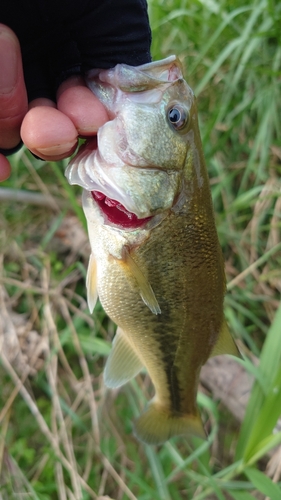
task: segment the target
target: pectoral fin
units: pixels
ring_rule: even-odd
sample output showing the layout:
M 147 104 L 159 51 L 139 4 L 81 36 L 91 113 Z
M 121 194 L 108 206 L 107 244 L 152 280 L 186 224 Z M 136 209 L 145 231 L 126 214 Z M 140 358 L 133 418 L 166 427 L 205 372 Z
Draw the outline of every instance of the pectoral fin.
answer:
M 139 288 L 139 292 L 141 297 L 143 301 L 149 308 L 153 314 L 161 314 L 161 310 L 152 288 L 150 284 L 130 254 L 126 247 L 124 247 L 123 252 L 123 261 L 128 268 L 130 273 L 135 279 Z
M 225 354 L 229 354 L 239 358 L 243 358 L 231 335 L 227 324 L 225 319 L 224 318 L 221 328 L 219 336 L 217 342 L 214 347 L 209 357 L 213 357 L 219 355 Z
M 123 385 L 136 376 L 142 368 L 143 365 L 126 336 L 121 328 L 118 328 L 113 343 L 112 349 L 106 363 L 104 374 L 105 385 L 110 388 L 117 388 Z
M 96 260 L 93 254 L 91 254 L 89 261 L 86 280 L 87 294 L 87 300 L 89 309 L 91 313 L 92 313 L 96 304 L 98 296 L 97 289 L 97 267 Z

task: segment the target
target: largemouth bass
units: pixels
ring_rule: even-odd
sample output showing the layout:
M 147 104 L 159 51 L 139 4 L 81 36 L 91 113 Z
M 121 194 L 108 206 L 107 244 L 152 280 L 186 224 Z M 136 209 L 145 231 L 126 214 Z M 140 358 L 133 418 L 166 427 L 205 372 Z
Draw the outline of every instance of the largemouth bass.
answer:
M 99 129 L 97 140 L 84 146 L 69 164 L 66 173 L 69 182 L 83 187 L 83 206 L 87 220 L 92 253 L 90 259 L 87 277 L 88 307 L 93 311 L 98 295 L 106 312 L 118 326 L 112 349 L 106 364 L 104 375 L 106 386 L 113 388 L 120 387 L 132 378 L 145 366 L 154 385 L 155 395 L 147 409 L 136 422 L 135 435 L 146 443 L 160 444 L 172 436 L 194 434 L 205 437 L 204 430 L 196 403 L 196 398 L 200 369 L 210 356 L 226 353 L 240 356 L 229 331 L 223 315 L 223 301 L 226 288 L 223 258 L 217 235 L 207 172 L 198 128 L 196 101 L 192 91 L 183 78 L 181 64 L 174 55 L 164 60 L 136 67 L 121 65 L 109 70 L 95 70 L 88 73 L 87 84 L 108 110 L 110 121 Z

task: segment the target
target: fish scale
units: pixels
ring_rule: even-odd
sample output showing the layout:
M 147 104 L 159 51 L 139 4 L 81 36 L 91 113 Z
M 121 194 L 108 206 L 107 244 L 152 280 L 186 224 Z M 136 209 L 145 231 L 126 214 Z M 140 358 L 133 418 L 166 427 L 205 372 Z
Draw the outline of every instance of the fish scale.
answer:
M 87 147 L 72 160 L 66 172 L 69 181 L 83 186 L 83 206 L 87 220 L 92 253 L 87 274 L 88 303 L 92 311 L 98 295 L 106 312 L 118 326 L 112 349 L 106 364 L 104 376 L 106 385 L 115 389 L 127 382 L 145 366 L 154 386 L 155 394 L 148 407 L 135 424 L 135 433 L 138 438 L 150 444 L 158 444 L 176 435 L 205 435 L 196 403 L 196 398 L 200 369 L 210 356 L 227 353 L 239 356 L 237 348 L 229 333 L 223 314 L 225 287 L 224 264 L 216 230 L 209 184 L 197 121 L 196 101 L 192 92 L 182 77 L 180 61 L 173 56 L 167 59 L 135 68 L 118 65 L 115 69 L 98 71 L 88 75 L 88 85 L 107 108 L 113 120 L 99 131 L 96 151 L 87 151 Z M 102 193 L 107 201 L 106 211 L 92 194 L 92 188 Z M 125 207 L 123 219 L 118 217 L 118 207 Z M 86 160 L 87 175 L 82 171 Z M 127 216 L 126 224 L 121 222 Z M 112 143 L 112 153 L 108 148 Z M 114 157 L 119 159 L 114 165 Z M 125 77 L 129 79 L 124 86 Z

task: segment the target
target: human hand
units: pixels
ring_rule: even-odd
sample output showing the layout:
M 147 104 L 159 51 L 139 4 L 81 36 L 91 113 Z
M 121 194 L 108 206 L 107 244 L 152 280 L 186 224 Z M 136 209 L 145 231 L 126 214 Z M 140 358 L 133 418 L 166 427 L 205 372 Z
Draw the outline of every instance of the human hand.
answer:
M 10 165 L 6 157 L 16 150 L 21 137 L 27 148 L 42 159 L 56 161 L 71 155 L 75 150 L 79 136 L 84 137 L 95 135 L 99 127 L 105 123 L 108 118 L 105 108 L 85 85 L 82 75 L 90 69 L 97 68 L 107 69 L 121 63 L 137 66 L 151 61 L 150 50 L 151 34 L 148 20 L 146 0 L 107 0 L 103 3 L 98 0 L 36 0 L 25 3 L 20 0 L 11 0 L 0 7 L 0 61 L 0 180 L 7 178 L 10 173 Z
M 16 35 L 6 26 L 0 24 L 0 64 L 1 68 L 0 81 L 0 148 L 5 150 L 16 148 L 21 138 L 27 147 L 36 155 L 43 159 L 56 161 L 69 156 L 73 153 L 77 146 L 78 136 L 87 137 L 95 134 L 100 126 L 104 124 L 108 118 L 105 108 L 85 85 L 82 76 L 72 76 L 58 87 L 56 103 L 50 99 L 44 98 L 35 99 L 28 104 L 23 72 L 20 47 Z M 9 177 L 11 168 L 8 159 L 0 153 L 0 182 Z

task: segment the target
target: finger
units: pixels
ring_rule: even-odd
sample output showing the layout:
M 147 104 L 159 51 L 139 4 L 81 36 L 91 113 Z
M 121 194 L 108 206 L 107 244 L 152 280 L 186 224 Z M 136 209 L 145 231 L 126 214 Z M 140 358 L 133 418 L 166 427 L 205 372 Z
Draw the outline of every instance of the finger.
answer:
M 7 158 L 1 154 L 0 155 L 0 182 L 4 181 L 5 180 L 10 177 L 11 171 L 11 167 L 9 162 Z
M 0 115 L 0 148 L 6 149 L 10 149 L 16 146 L 20 140 L 20 127 L 23 118 L 28 109 L 27 95 L 24 81 L 21 57 L 21 53 L 19 43 L 14 33 L 6 26 L 0 24 Z
M 30 104 L 30 109 L 23 120 L 21 130 L 21 137 L 26 146 L 35 154 L 44 160 L 55 161 L 62 159 L 69 156 L 75 151 L 77 144 L 78 133 L 72 121 L 64 114 L 56 108 L 54 103 L 48 99 L 37 99 Z
M 80 136 L 90 136 L 97 133 L 97 131 L 109 118 L 106 110 L 102 103 L 98 99 L 86 86 L 83 79 L 78 76 L 73 76 L 61 84 L 57 93 L 57 105 L 58 109 L 71 119 Z

